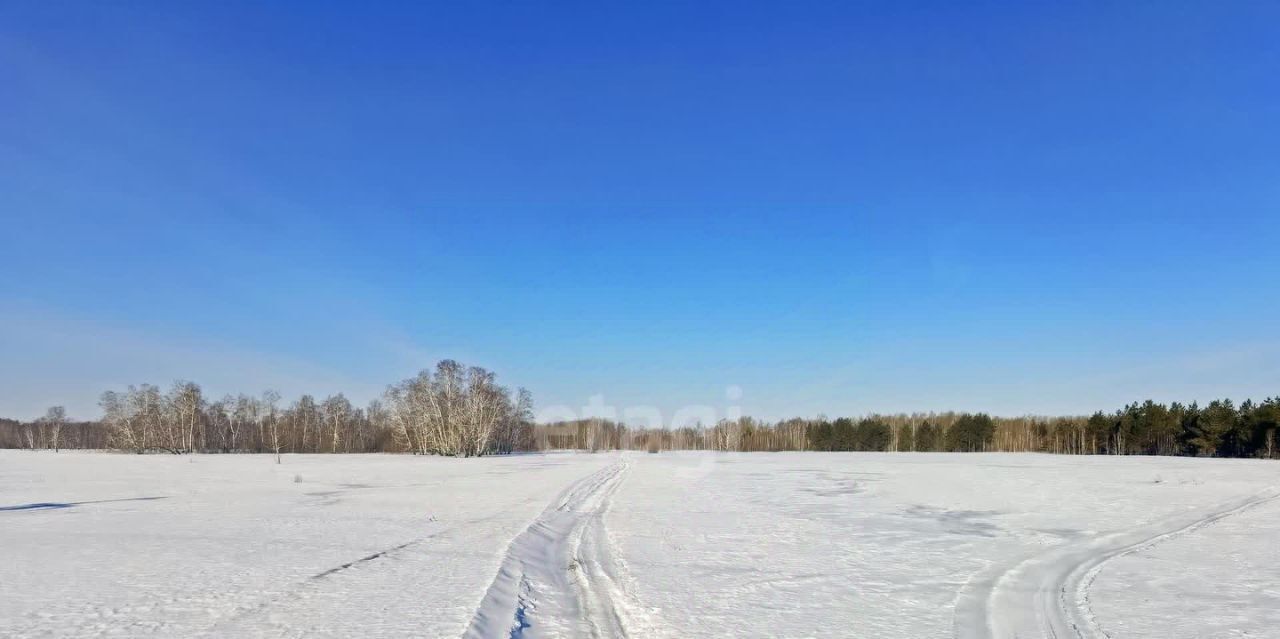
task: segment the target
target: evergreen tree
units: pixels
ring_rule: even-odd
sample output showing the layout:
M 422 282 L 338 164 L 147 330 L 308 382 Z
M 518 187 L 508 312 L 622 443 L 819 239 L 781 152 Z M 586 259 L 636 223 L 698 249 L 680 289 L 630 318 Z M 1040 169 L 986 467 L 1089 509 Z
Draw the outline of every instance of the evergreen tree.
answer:
M 1148 400 L 1143 404 L 1142 411 L 1143 424 L 1142 429 L 1143 436 L 1141 452 L 1145 454 L 1175 454 L 1178 448 L 1177 443 L 1180 427 L 1180 423 L 1166 406 Z
M 1130 454 L 1141 451 L 1141 443 L 1145 435 L 1144 431 L 1146 426 L 1142 406 L 1136 403 L 1125 406 L 1120 413 L 1114 433 L 1116 451 L 1120 454 Z
M 1175 433 L 1173 439 L 1172 450 L 1158 454 L 1179 455 L 1183 455 L 1187 454 L 1188 447 L 1187 442 L 1187 429 L 1189 408 L 1177 402 L 1173 402 L 1170 407 L 1170 417 Z
M 1280 396 L 1267 399 L 1254 409 L 1251 422 L 1256 455 L 1267 458 L 1274 458 L 1277 454 L 1277 448 L 1280 444 L 1277 440 L 1280 436 Z
M 915 445 L 913 427 L 909 424 L 902 424 L 898 430 L 898 451 L 906 452 L 915 450 Z
M 1239 407 L 1233 424 L 1224 437 L 1223 451 L 1226 456 L 1241 457 L 1253 456 L 1256 447 L 1253 441 L 1253 420 L 1255 416 L 1256 407 L 1251 400 L 1245 400 Z
M 988 415 L 979 413 L 975 415 L 967 414 L 961 415 L 946 433 L 946 449 L 955 452 L 973 452 L 984 451 L 994 436 L 994 422 Z
M 854 422 L 848 418 L 837 418 L 832 426 L 833 450 L 844 451 L 848 451 L 857 450 L 856 433 L 856 428 Z
M 810 428 L 808 432 L 810 446 L 812 450 L 819 451 L 830 451 L 835 450 L 833 443 L 833 431 L 832 424 L 824 419 L 819 421 Z
M 917 429 L 915 440 L 915 450 L 926 452 L 934 451 L 938 450 L 938 428 L 928 421 L 924 421 Z
M 1086 439 L 1090 452 L 1096 454 L 1110 451 L 1109 443 L 1112 439 L 1112 431 L 1117 420 L 1099 411 L 1091 416 L 1086 424 Z
M 887 451 L 891 437 L 890 427 L 885 422 L 871 418 L 867 418 L 860 421 L 856 427 L 853 450 L 866 451 Z
M 1185 410 L 1182 415 L 1181 424 L 1181 437 L 1183 449 L 1186 454 L 1196 454 L 1197 450 L 1191 441 L 1194 439 L 1201 411 L 1197 402 L 1193 401 Z
M 1215 400 L 1199 413 L 1191 431 L 1190 443 L 1198 455 L 1207 456 L 1222 454 L 1224 448 L 1227 444 L 1227 437 L 1236 428 L 1237 414 L 1230 399 L 1226 400 Z

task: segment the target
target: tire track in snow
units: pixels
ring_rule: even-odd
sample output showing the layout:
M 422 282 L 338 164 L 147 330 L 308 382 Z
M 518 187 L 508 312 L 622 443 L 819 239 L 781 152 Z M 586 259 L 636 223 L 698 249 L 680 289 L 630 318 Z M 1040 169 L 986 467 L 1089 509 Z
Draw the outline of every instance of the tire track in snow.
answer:
M 499 571 L 483 596 L 463 637 L 469 639 L 593 636 L 598 637 L 626 637 L 624 619 L 617 598 L 621 593 L 603 519 L 613 493 L 621 484 L 629 465 L 625 457 L 571 485 L 509 544 Z
M 609 488 L 609 492 L 578 533 L 572 551 L 574 572 L 589 631 L 592 637 L 599 638 L 632 636 L 650 638 L 665 636 L 653 622 L 651 610 L 641 606 L 636 599 L 631 575 L 605 522 L 612 505 L 612 496 L 620 484 L 620 479 Z
M 1098 626 L 1090 608 L 1088 590 L 1106 562 L 1202 529 L 1230 517 L 1280 497 L 1280 492 L 1272 488 L 1241 499 L 1236 499 L 1190 517 L 1186 514 L 1165 519 L 1160 523 L 1060 547 L 1012 566 L 1005 566 L 976 575 L 962 590 L 957 599 L 954 626 L 957 639 L 1036 637 L 1059 639 L 1097 639 L 1111 636 Z

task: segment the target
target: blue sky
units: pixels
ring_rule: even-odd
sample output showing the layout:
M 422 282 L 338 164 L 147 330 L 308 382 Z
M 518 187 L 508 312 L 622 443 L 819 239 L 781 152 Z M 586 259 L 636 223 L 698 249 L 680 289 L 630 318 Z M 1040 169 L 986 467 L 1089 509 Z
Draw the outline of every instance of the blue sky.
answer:
M 214 394 L 275 388 L 287 395 L 344 391 L 360 403 L 444 356 L 488 366 L 506 382 L 530 387 L 539 405 L 581 407 L 595 394 L 616 406 L 736 405 L 761 417 L 956 408 L 1004 414 L 1086 412 L 1148 397 L 1162 400 L 1280 395 L 1280 7 L 1266 3 L 800 3 L 495 4 L 407 3 L 403 7 L 272 3 L 30 3 L 0 5 L 0 414 L 29 418 L 60 402 L 79 418 L 95 415 L 97 394 L 123 384 L 193 378 Z

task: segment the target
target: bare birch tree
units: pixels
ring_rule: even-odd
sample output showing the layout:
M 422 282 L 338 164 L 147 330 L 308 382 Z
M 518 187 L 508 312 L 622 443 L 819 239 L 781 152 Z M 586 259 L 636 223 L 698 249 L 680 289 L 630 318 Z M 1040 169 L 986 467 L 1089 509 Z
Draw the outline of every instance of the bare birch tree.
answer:
M 280 394 L 272 389 L 263 393 L 261 403 L 264 414 L 263 418 L 267 423 L 267 431 L 269 435 L 269 444 L 276 456 L 277 465 L 281 463 L 281 455 L 282 443 L 280 423 L 276 406 L 280 399 Z
M 61 406 L 55 406 L 49 408 L 46 413 L 40 420 L 42 422 L 45 435 L 44 440 L 47 447 L 52 449 L 56 452 L 60 451 L 60 446 L 62 430 L 67 421 L 65 408 Z
M 175 449 L 184 452 L 192 452 L 198 450 L 196 435 L 202 420 L 204 401 L 200 386 L 192 382 L 178 380 L 174 382 L 167 399 L 173 423 L 168 426 Z
M 329 427 L 331 435 L 331 443 L 330 452 L 336 453 L 341 452 L 341 440 L 340 435 L 344 428 L 351 420 L 353 411 L 352 406 L 343 394 L 339 393 L 325 399 L 321 406 L 321 411 L 325 424 Z
M 454 456 L 475 456 L 501 450 L 507 446 L 508 433 L 515 427 L 510 424 L 517 416 L 520 397 L 513 403 L 506 390 L 497 384 L 495 374 L 479 367 L 466 368 L 454 360 L 442 360 L 433 373 L 422 371 L 418 376 L 389 387 L 385 395 L 387 418 L 398 442 L 411 451 L 421 454 L 431 453 Z M 524 399 L 526 407 L 530 402 L 526 393 Z

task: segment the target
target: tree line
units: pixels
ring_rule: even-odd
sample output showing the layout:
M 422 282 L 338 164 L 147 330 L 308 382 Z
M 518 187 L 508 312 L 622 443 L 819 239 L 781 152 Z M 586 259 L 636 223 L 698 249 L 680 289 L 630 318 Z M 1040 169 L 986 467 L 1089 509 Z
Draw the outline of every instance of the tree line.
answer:
M 523 388 L 513 392 L 497 384 L 495 374 L 482 368 L 444 359 L 434 369 L 390 387 L 383 397 L 356 408 L 341 392 L 321 399 L 305 394 L 285 406 L 275 390 L 256 395 L 237 394 L 210 400 L 197 383 L 176 380 L 166 392 L 153 384 L 129 385 L 125 390 L 103 392 L 99 404 L 104 414 L 97 422 L 69 422 L 62 407 L 51 407 L 44 417 L 28 422 L 0 419 L 0 447 L 57 450 L 64 448 L 113 449 L 132 452 L 203 453 L 253 452 L 258 453 L 322 453 L 405 452 L 462 456 L 471 456 L 530 448 L 527 440 L 532 428 L 531 397 Z
M 103 419 L 95 422 L 70 422 L 58 406 L 32 422 L 0 420 L 0 448 L 112 448 L 137 452 L 217 452 L 306 453 L 400 452 L 461 456 L 562 449 L 593 450 L 636 450 L 966 452 L 996 451 L 1071 454 L 1161 455 L 1275 458 L 1280 420 L 1280 397 L 1237 404 L 1225 399 L 1199 404 L 1136 402 L 1110 413 L 1097 412 L 1090 416 L 1004 417 L 956 412 L 871 415 L 860 418 L 794 418 L 770 423 L 748 417 L 676 428 L 636 428 L 610 420 L 593 418 L 534 425 L 531 396 L 524 388 L 513 392 L 497 384 L 494 373 L 446 359 L 430 370 L 389 387 L 386 393 L 363 408 L 354 407 L 341 393 L 318 400 L 307 394 L 282 407 L 278 393 L 228 396 L 210 402 L 195 383 L 178 381 L 166 392 L 147 384 L 102 394 Z
M 1257 403 L 1249 400 L 1237 405 L 1230 400 L 1215 400 L 1206 405 L 1173 403 L 1135 402 L 1111 413 L 1097 412 L 1090 416 L 1004 417 L 956 412 L 872 415 L 861 418 L 813 419 L 794 418 L 773 423 L 762 422 L 749 417 L 681 428 L 632 428 L 610 420 L 586 419 L 536 425 L 531 439 L 536 450 L 569 449 L 776 451 L 979 452 L 1038 452 L 1066 454 L 1154 455 L 1277 458 L 1277 432 L 1280 428 L 1280 396 Z

